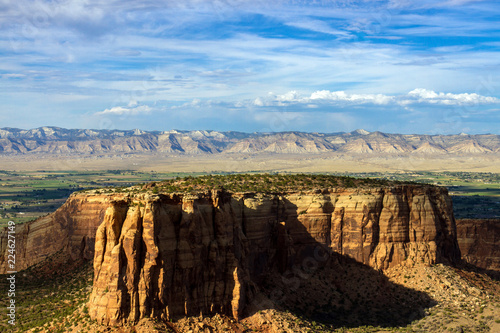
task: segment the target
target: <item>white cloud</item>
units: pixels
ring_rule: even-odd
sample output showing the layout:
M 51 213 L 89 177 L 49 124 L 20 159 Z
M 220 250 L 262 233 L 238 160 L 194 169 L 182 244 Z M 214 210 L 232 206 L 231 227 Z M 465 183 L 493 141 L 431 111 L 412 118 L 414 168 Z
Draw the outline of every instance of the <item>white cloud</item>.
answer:
M 184 104 L 171 106 L 171 109 L 191 109 L 203 107 L 210 107 L 210 106 L 215 103 L 211 100 L 206 101 L 202 101 L 201 99 L 196 98 L 192 100 L 193 101 L 182 103 Z
M 280 102 L 293 102 L 297 101 L 301 99 L 297 91 L 291 91 L 281 95 L 276 95 L 276 100 Z
M 402 99 L 401 104 L 427 103 L 433 104 L 450 105 L 462 105 L 466 104 L 468 105 L 472 104 L 476 105 L 483 104 L 490 104 L 499 103 L 500 101 L 498 98 L 480 95 L 476 93 L 464 93 L 460 94 L 446 93 L 441 92 L 437 93 L 431 90 L 421 88 L 417 88 L 409 92 L 408 95 L 409 99 L 403 100 Z
M 149 114 L 152 109 L 152 108 L 146 105 L 137 106 L 137 102 L 133 101 L 131 101 L 127 107 L 123 107 L 119 106 L 103 110 L 105 111 L 96 112 L 95 115 L 130 115 Z
M 296 91 L 290 91 L 284 94 L 278 95 L 271 93 L 269 93 L 267 97 L 258 97 L 252 102 L 256 106 L 280 106 L 294 104 L 304 104 L 309 108 L 313 108 L 317 107 L 317 103 L 322 104 L 362 104 L 369 103 L 379 105 L 387 105 L 394 101 L 394 97 L 381 94 L 350 94 L 343 91 L 337 91 L 321 90 L 312 93 L 308 96 L 302 96 Z
M 253 104 L 256 106 L 263 106 L 265 105 L 263 100 L 259 97 L 258 97 L 254 100 Z
M 254 100 L 254 105 L 259 106 L 276 106 L 294 104 L 308 104 L 308 107 L 314 107 L 315 103 L 326 103 L 347 102 L 355 104 L 371 103 L 376 104 L 387 104 L 394 97 L 379 94 L 375 95 L 371 94 L 349 94 L 343 91 L 334 91 L 322 90 L 314 92 L 309 96 L 302 96 L 296 91 L 290 91 L 284 94 L 278 95 L 271 93 L 268 94 L 267 98 L 259 97 Z
M 427 89 L 417 88 L 406 94 L 395 96 L 380 94 L 367 94 L 347 93 L 344 91 L 337 91 L 321 90 L 311 93 L 310 96 L 302 96 L 296 91 L 292 91 L 279 95 L 269 93 L 267 97 L 258 97 L 254 99 L 252 104 L 257 107 L 272 106 L 286 106 L 294 104 L 298 104 L 303 105 L 308 108 L 316 108 L 318 104 L 327 105 L 344 105 L 348 104 L 352 105 L 369 104 L 384 106 L 389 106 L 393 105 L 406 106 L 412 104 L 460 105 L 469 104 L 479 105 L 500 103 L 498 98 L 480 95 L 476 93 L 465 93 L 459 94 L 436 92 Z
M 394 100 L 394 96 L 390 96 L 381 94 L 349 94 L 342 91 L 333 91 L 323 90 L 312 93 L 308 100 L 317 100 L 336 101 L 351 102 L 357 104 L 367 103 L 371 103 L 379 105 L 383 105 L 388 104 Z

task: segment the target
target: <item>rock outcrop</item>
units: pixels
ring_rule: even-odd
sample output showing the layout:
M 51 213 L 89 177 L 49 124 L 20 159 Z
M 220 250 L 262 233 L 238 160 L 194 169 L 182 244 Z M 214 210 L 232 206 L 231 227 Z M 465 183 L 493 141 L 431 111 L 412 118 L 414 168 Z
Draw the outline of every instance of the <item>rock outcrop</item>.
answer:
M 233 194 L 218 191 L 197 195 L 162 194 L 158 195 L 115 196 L 110 200 L 103 222 L 97 230 L 94 261 L 95 281 L 89 304 L 91 317 L 104 324 L 118 325 L 148 317 L 167 319 L 190 315 L 222 313 L 239 318 L 269 271 L 283 274 L 298 266 L 319 265 L 332 253 L 351 258 L 377 269 L 385 269 L 401 264 L 448 262 L 453 264 L 460 258 L 451 203 L 445 189 L 429 186 L 409 186 L 356 190 L 335 189 L 283 195 L 259 194 Z
M 451 201 L 445 188 L 422 185 L 399 185 L 377 188 L 334 188 L 289 194 L 234 193 L 215 191 L 197 194 L 162 194 L 117 192 L 105 194 L 76 193 L 55 213 L 16 228 L 17 271 L 42 261 L 56 252 L 66 253 L 68 258 L 94 258 L 94 285 L 89 304 L 90 315 L 100 323 L 118 325 L 148 317 L 168 319 L 189 315 L 220 313 L 239 318 L 257 293 L 269 272 L 285 275 L 297 267 L 319 267 L 332 255 L 353 259 L 374 269 L 383 270 L 401 264 L 428 263 L 456 263 L 460 258 Z M 6 233 L 0 239 L 1 253 L 7 253 Z M 0 262 L 1 269 L 5 269 L 5 263 Z
M 110 197 L 101 195 L 90 195 L 81 193 L 71 195 L 63 206 L 53 213 L 24 224 L 16 225 L 15 235 L 16 239 L 16 270 L 19 271 L 41 262 L 48 257 L 58 252 L 63 252 L 61 256 L 71 259 L 81 258 L 86 259 L 93 259 L 95 234 L 104 217 L 104 213 L 109 205 Z M 0 235 L 0 250 L 5 254 L 7 249 L 7 234 L 4 230 Z M 0 274 L 4 274 L 7 270 L 7 254 L 0 257 Z
M 457 237 L 462 256 L 465 261 L 480 268 L 500 272 L 500 219 L 461 219 L 457 221 Z

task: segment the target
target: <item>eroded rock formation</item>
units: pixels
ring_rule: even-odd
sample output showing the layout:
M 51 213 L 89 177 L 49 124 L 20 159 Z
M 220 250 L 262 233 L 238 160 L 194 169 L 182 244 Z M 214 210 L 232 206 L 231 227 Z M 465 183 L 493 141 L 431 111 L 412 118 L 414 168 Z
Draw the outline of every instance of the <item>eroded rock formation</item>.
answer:
M 96 234 L 94 264 L 95 274 L 94 286 L 89 304 L 91 317 L 104 324 L 118 325 L 148 317 L 168 319 L 188 315 L 223 313 L 238 318 L 257 291 L 262 280 L 269 271 L 285 273 L 297 265 L 320 265 L 330 253 L 337 253 L 378 269 L 385 269 L 400 264 L 448 262 L 453 264 L 460 258 L 451 203 L 445 189 L 429 186 L 409 186 L 366 189 L 335 189 L 283 195 L 259 194 L 233 194 L 217 191 L 196 195 L 160 194 L 114 195 L 109 197 L 107 210 Z
M 57 252 L 62 252 L 69 259 L 83 258 L 88 259 L 93 259 L 95 234 L 104 217 L 104 213 L 109 205 L 110 197 L 102 195 L 90 195 L 81 193 L 71 195 L 62 207 L 55 212 L 31 222 L 16 225 L 16 270 L 20 271 L 38 263 Z M 2 254 L 6 254 L 7 246 L 7 232 L 2 232 L 0 239 L 0 249 Z M 0 260 L 0 274 L 4 274 L 7 270 L 7 255 L 1 255 Z
M 319 267 L 331 254 L 352 259 L 376 269 L 383 270 L 399 264 L 455 262 L 460 258 L 451 201 L 445 189 L 431 186 L 402 185 L 388 187 L 351 189 L 335 188 L 282 195 L 213 191 L 196 195 L 184 194 L 110 193 L 106 194 L 74 193 L 56 213 L 16 227 L 16 270 L 21 270 L 42 261 L 58 251 L 73 259 L 80 258 L 94 259 L 95 277 L 94 286 L 89 304 L 90 315 L 101 323 L 118 325 L 151 316 L 166 319 L 190 315 L 220 313 L 239 318 L 257 293 L 269 271 L 285 275 L 297 267 Z M 5 232 L 0 239 L 1 253 L 7 253 Z M 0 262 L 0 270 L 8 266 Z

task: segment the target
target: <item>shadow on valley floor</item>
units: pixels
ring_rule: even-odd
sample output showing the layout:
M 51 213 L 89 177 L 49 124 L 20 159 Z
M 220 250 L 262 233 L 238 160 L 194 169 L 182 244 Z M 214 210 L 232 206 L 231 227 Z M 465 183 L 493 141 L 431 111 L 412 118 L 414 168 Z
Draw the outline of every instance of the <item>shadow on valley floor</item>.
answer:
M 368 326 L 388 327 L 405 326 L 425 316 L 425 309 L 438 304 L 428 294 L 393 283 L 381 272 L 344 255 L 333 252 L 330 248 L 313 238 L 296 214 L 289 215 L 285 212 L 298 211 L 293 209 L 285 209 L 279 213 L 274 233 L 277 237 L 274 244 L 275 250 L 274 255 L 268 257 L 256 256 L 254 261 L 249 265 L 262 265 L 269 267 L 269 272 L 253 280 L 259 288 L 253 301 L 249 303 L 246 309 L 249 316 L 261 310 L 273 308 L 283 311 L 288 311 L 301 318 L 310 322 L 314 321 L 334 328 Z M 379 234 L 373 234 L 374 239 L 378 240 Z M 284 205 L 292 205 L 289 201 Z
M 491 279 L 495 281 L 500 282 L 500 271 L 485 269 L 466 262 L 462 260 L 462 263 L 456 267 L 466 272 L 482 275 L 486 275 L 490 277 Z
M 259 310 L 271 308 L 292 312 L 297 316 L 310 321 L 316 321 L 337 328 L 341 327 L 376 326 L 384 327 L 405 326 L 425 316 L 424 310 L 437 304 L 429 295 L 391 282 L 381 273 L 350 258 L 332 253 L 325 264 L 320 267 L 309 267 L 299 266 L 282 274 L 271 274 L 264 278 L 261 287 L 262 293 L 248 306 L 249 316 Z

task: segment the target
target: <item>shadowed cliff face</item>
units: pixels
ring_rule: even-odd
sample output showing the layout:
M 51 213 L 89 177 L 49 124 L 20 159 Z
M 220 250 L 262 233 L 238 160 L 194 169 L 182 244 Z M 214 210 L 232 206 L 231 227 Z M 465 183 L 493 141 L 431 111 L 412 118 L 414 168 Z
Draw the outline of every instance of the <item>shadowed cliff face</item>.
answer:
M 342 279 L 356 276 L 367 284 L 382 286 L 373 296 L 373 302 L 381 307 L 408 309 L 402 317 L 414 317 L 429 300 L 421 295 L 406 295 L 408 291 L 393 289 L 377 271 L 401 264 L 448 262 L 453 263 L 460 259 L 451 202 L 445 190 L 429 186 L 398 186 L 389 188 L 350 190 L 340 189 L 282 195 L 252 194 L 235 194 L 215 192 L 197 195 L 115 195 L 108 198 L 108 207 L 96 234 L 94 264 L 95 273 L 94 286 L 89 304 L 90 316 L 102 323 L 116 325 L 152 316 L 167 319 L 188 315 L 223 313 L 237 318 L 251 311 L 264 308 L 270 304 L 292 306 L 300 310 L 307 295 L 299 299 L 287 296 L 287 302 L 268 293 L 274 291 L 291 289 L 282 283 L 292 276 L 305 286 L 319 279 L 337 285 L 338 294 L 332 293 L 327 303 L 345 311 L 358 308 L 360 314 L 367 311 L 359 297 L 350 297 L 347 303 L 340 303 L 343 294 L 350 293 L 342 285 Z M 423 300 L 413 307 L 401 301 L 394 301 L 403 291 L 407 297 Z M 380 323 L 377 313 L 372 313 L 371 320 L 364 323 Z M 331 312 L 320 313 L 313 311 L 311 315 L 336 317 Z M 320 277 L 305 279 L 311 269 Z M 346 270 L 346 276 L 337 274 L 341 268 Z M 359 268 L 346 269 L 344 263 Z M 291 293 L 300 296 L 299 288 Z
M 494 271 L 500 273 L 500 219 L 462 219 L 457 221 L 457 237 L 458 241 L 464 261 L 483 269 Z

